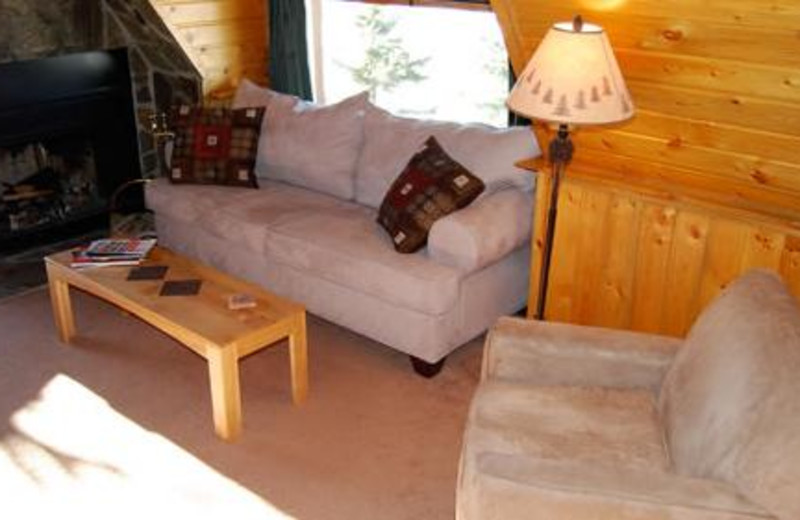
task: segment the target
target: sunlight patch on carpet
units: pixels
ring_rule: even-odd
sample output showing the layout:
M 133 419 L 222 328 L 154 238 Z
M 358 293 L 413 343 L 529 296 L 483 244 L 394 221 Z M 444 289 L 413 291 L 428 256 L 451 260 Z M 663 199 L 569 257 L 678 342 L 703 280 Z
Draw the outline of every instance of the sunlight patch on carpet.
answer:
M 37 399 L 18 410 L 10 418 L 14 432 L 0 439 L 0 487 L 3 491 L 5 508 L 25 512 L 27 517 L 38 517 L 42 514 L 87 518 L 159 518 L 174 514 L 184 518 L 291 519 L 254 493 L 218 472 L 167 439 L 145 429 L 113 409 L 106 401 L 73 379 L 59 373 L 43 387 Z

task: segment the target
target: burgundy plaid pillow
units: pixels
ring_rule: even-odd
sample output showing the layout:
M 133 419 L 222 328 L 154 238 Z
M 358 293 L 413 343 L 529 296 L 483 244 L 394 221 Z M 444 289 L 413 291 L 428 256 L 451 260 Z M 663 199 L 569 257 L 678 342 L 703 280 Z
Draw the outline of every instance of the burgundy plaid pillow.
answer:
M 254 169 L 261 123 L 266 109 L 262 107 L 235 109 L 194 107 L 182 105 L 173 109 L 171 115 L 171 127 L 175 133 L 174 147 L 167 175 L 173 183 L 211 184 L 258 188 Z
M 423 149 L 413 156 L 404 170 L 394 182 L 386 194 L 379 209 L 378 222 L 391 235 L 396 251 L 403 253 L 414 253 L 426 244 L 430 228 L 436 220 L 458 209 L 465 207 L 481 194 L 485 188 L 484 183 L 463 166 L 451 158 L 441 147 L 436 139 L 431 135 L 425 143 Z

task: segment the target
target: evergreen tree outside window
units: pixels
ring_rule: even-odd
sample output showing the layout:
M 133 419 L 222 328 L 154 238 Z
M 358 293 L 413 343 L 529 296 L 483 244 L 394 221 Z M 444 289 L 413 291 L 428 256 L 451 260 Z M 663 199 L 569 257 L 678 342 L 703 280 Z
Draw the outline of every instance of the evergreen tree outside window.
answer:
M 357 66 L 338 63 L 350 72 L 353 81 L 367 89 L 372 103 L 376 103 L 379 92 L 390 92 L 404 83 L 418 83 L 428 78 L 423 72 L 426 64 L 430 61 L 430 57 L 413 59 L 404 47 L 402 39 L 394 34 L 397 24 L 397 19 L 388 16 L 377 7 L 373 7 L 357 16 L 355 25 L 360 31 L 366 46 L 362 62 Z
M 508 93 L 508 60 L 500 29 L 494 14 L 487 10 L 381 5 L 335 0 L 320 0 L 320 43 L 309 47 L 318 49 L 314 59 L 320 60 L 315 70 L 322 72 L 317 90 L 325 103 L 331 103 L 365 90 L 369 92 L 372 102 L 398 115 L 464 122 L 480 122 L 506 127 L 508 114 L 504 103 Z

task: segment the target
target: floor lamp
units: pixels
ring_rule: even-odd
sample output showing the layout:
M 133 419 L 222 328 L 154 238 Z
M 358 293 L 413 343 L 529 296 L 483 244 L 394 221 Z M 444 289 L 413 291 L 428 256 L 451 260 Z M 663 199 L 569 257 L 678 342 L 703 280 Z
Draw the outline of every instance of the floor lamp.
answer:
M 549 145 L 549 159 L 553 173 L 542 255 L 539 290 L 535 317 L 543 320 L 546 301 L 560 185 L 567 164 L 571 161 L 574 147 L 570 137 L 571 129 L 579 126 L 602 125 L 621 122 L 633 117 L 634 107 L 607 36 L 601 27 L 583 22 L 578 15 L 573 21 L 555 24 L 547 33 L 518 79 L 507 100 L 507 106 L 514 112 L 534 120 L 544 121 L 557 127 L 557 133 Z

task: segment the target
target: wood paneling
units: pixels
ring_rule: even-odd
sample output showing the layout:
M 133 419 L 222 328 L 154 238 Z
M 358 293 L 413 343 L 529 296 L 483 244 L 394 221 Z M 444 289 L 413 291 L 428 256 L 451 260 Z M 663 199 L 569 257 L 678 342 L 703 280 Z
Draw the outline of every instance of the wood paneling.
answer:
M 202 75 L 204 92 L 214 97 L 229 95 L 242 77 L 247 77 L 265 84 L 267 76 L 267 31 L 266 2 L 262 0 L 150 0 L 152 4 Z
M 750 267 L 767 267 L 779 271 L 800 296 L 800 55 L 797 51 L 800 5 L 796 0 L 672 0 L 492 0 L 492 4 L 501 25 L 514 69 L 520 71 L 553 22 L 568 20 L 578 13 L 607 30 L 637 109 L 637 116 L 626 124 L 606 129 L 580 129 L 573 134 L 577 154 L 568 169 L 560 204 L 546 317 L 553 319 L 682 335 L 699 311 L 731 279 Z M 536 134 L 545 146 L 550 130 L 537 124 Z M 536 218 L 543 219 L 546 208 L 537 205 Z
M 671 201 L 585 180 L 573 180 L 565 184 L 560 198 L 553 266 L 546 319 L 683 336 L 699 312 L 730 281 L 750 268 L 766 268 L 779 272 L 787 282 L 795 295 L 800 299 L 800 230 L 785 222 L 758 214 L 707 204 Z

